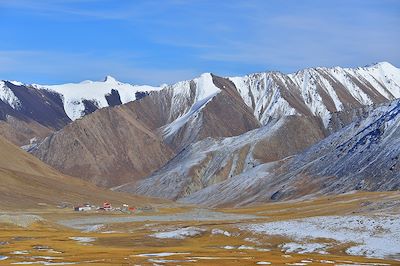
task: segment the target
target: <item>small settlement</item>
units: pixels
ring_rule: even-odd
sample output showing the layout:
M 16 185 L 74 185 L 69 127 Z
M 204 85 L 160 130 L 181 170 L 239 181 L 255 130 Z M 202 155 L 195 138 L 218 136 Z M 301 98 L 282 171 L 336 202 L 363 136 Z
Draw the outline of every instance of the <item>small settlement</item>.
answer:
M 93 205 L 89 203 L 81 204 L 83 205 L 74 206 L 74 211 L 80 212 L 95 211 L 109 211 L 126 213 L 130 214 L 138 212 L 147 211 L 153 211 L 153 207 L 149 206 L 141 207 L 137 208 L 135 207 L 131 207 L 127 204 L 124 204 L 120 207 L 115 207 L 117 208 L 112 207 L 111 203 L 105 201 L 102 206 L 99 206 Z

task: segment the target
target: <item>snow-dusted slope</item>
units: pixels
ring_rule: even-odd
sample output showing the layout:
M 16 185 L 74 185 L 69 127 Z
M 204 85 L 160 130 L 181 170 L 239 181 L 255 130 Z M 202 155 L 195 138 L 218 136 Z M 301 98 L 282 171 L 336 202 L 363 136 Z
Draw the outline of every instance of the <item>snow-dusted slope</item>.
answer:
M 358 190 L 376 191 L 399 190 L 400 183 L 400 100 L 395 100 L 366 113 L 365 118 L 361 118 L 294 157 L 278 162 L 263 164 L 225 181 L 205 188 L 182 199 L 182 202 L 211 205 L 242 205 L 273 200 L 291 199 L 318 194 L 336 194 Z
M 195 115 L 215 96 L 220 92 L 220 89 L 215 86 L 212 79 L 211 73 L 204 73 L 198 78 L 196 78 L 191 81 L 185 81 L 177 83 L 170 87 L 173 91 L 173 95 L 171 109 L 171 115 L 174 116 L 178 110 L 182 109 L 181 103 L 189 98 L 192 98 L 192 104 L 177 118 L 166 126 L 163 130 L 164 137 L 168 137 L 176 134 L 179 129 L 183 126 Z M 194 89 L 195 88 L 193 92 L 191 89 L 191 85 Z
M 387 62 L 381 62 L 368 67 L 352 68 L 312 68 L 303 70 L 287 75 L 277 72 L 256 73 L 243 77 L 234 77 L 230 78 L 234 83 L 247 105 L 253 109 L 255 115 L 262 124 L 266 124 L 272 118 L 278 118 L 286 115 L 301 114 L 312 114 L 320 117 L 327 127 L 331 113 L 368 104 L 379 103 L 400 97 L 400 70 Z
M 40 89 L 44 89 L 56 92 L 62 95 L 65 111 L 71 120 L 75 120 L 85 115 L 85 105 L 84 101 L 89 101 L 93 103 L 97 109 L 113 105 L 110 101 L 109 97 L 113 96 L 117 98 L 113 100 L 117 104 L 121 104 L 136 100 L 137 96 L 137 93 L 154 91 L 162 89 L 161 87 L 143 86 L 132 85 L 127 83 L 123 83 L 108 75 L 103 81 L 92 81 L 88 80 L 80 83 L 71 83 L 56 85 L 40 85 L 34 84 L 33 87 Z
M 174 199 L 179 199 L 213 184 L 226 180 L 234 176 L 251 170 L 255 167 L 266 162 L 276 161 L 291 155 L 295 154 L 323 138 L 323 132 L 315 118 L 309 117 L 292 116 L 283 118 L 275 123 L 270 123 L 263 127 L 249 131 L 238 136 L 217 139 L 207 138 L 192 144 L 187 147 L 164 166 L 147 178 L 139 182 L 126 184 L 115 189 L 136 194 Z M 306 134 L 297 134 L 296 131 L 307 132 Z
M 210 73 L 204 73 L 199 77 L 192 80 L 184 81 L 168 86 L 163 90 L 158 93 L 154 93 L 147 98 L 148 101 L 150 97 L 156 103 L 162 102 L 162 105 L 167 106 L 163 111 L 166 115 L 164 122 L 157 130 L 163 137 L 166 142 L 178 152 L 190 144 L 202 139 L 209 137 L 225 137 L 239 135 L 255 128 L 259 127 L 259 123 L 254 117 L 251 110 L 245 105 L 233 84 L 227 79 L 216 76 Z

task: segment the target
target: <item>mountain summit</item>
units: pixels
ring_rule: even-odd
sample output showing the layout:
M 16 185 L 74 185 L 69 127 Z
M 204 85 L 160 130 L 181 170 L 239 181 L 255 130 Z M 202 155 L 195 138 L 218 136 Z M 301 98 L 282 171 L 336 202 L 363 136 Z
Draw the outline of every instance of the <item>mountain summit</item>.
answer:
M 104 78 L 104 82 L 109 83 L 119 83 L 115 78 L 109 75 L 108 75 Z

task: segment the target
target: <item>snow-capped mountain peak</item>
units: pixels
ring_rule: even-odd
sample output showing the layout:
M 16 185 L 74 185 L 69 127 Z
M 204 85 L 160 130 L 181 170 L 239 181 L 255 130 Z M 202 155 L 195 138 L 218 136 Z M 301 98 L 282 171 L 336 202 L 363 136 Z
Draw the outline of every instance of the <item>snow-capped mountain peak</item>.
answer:
M 113 77 L 109 75 L 108 75 L 104 78 L 104 82 L 109 83 L 121 83 L 118 81 Z
M 173 135 L 186 123 L 191 119 L 212 100 L 212 98 L 218 94 L 220 90 L 213 82 L 212 73 L 203 73 L 200 77 L 196 78 L 191 81 L 179 82 L 171 87 L 174 94 L 174 98 L 171 110 L 180 110 L 182 106 L 176 106 L 179 105 L 186 100 L 183 99 L 189 99 L 190 97 L 191 104 L 178 118 L 167 126 L 164 130 L 164 135 L 169 136 Z M 191 82 L 195 87 L 195 94 L 191 97 Z
M 36 84 L 32 85 L 34 88 L 47 90 L 55 92 L 61 95 L 63 99 L 64 108 L 68 116 L 71 120 L 75 120 L 87 114 L 87 106 L 90 101 L 91 108 L 96 109 L 126 103 L 137 99 L 137 93 L 144 93 L 161 89 L 161 87 L 156 87 L 144 85 L 138 86 L 120 82 L 111 76 L 106 76 L 104 81 L 92 81 L 88 80 L 78 83 L 71 83 L 55 85 L 40 85 Z
M 395 66 L 390 63 L 386 61 L 380 61 L 382 62 L 377 62 L 372 64 L 365 67 L 363 68 L 370 68 L 368 69 L 374 68 L 391 69 L 397 68 Z

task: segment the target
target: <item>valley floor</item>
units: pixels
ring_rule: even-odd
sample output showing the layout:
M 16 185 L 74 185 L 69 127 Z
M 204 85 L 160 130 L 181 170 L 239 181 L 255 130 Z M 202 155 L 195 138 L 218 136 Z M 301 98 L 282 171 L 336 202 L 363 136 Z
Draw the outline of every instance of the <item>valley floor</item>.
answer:
M 255 205 L 251 207 L 230 209 L 202 209 L 191 206 L 158 206 L 156 211 L 132 215 L 112 213 L 81 212 L 77 213 L 71 210 L 50 208 L 16 212 L 0 212 L 0 265 L 152 265 L 342 265 L 400 265 L 400 192 L 381 192 L 367 193 L 363 192 L 336 196 L 330 196 L 307 200 Z

